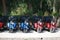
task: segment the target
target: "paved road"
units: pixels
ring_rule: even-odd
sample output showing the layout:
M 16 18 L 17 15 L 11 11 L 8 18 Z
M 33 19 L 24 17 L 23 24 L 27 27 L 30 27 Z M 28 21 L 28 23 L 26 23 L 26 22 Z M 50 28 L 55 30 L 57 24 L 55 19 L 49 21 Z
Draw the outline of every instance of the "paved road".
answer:
M 47 31 L 45 31 L 42 33 L 38 33 L 34 31 L 33 31 L 30 33 L 23 33 L 20 31 L 19 31 L 15 33 L 9 33 L 8 31 L 2 32 L 0 34 L 0 38 L 41 38 L 54 37 L 60 37 L 60 30 L 59 27 L 56 33 L 51 33 Z

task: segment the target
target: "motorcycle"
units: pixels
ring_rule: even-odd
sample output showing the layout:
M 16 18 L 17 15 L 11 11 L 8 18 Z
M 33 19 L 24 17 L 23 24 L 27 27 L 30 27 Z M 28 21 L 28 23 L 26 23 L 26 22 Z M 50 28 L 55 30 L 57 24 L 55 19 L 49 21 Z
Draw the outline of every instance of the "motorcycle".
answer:
M 25 33 L 29 32 L 30 28 L 29 21 L 28 23 L 28 18 L 26 18 L 25 15 L 23 19 L 25 19 L 19 23 L 19 28 Z M 22 19 L 21 18 L 21 20 L 22 20 Z
M 11 18 L 13 19 L 9 20 L 9 22 L 7 22 L 7 26 L 9 30 L 9 32 L 12 32 L 10 33 L 15 32 L 13 31 L 17 29 L 17 24 L 15 18 Z
M 38 20 L 34 22 L 34 28 L 37 32 L 41 33 L 39 32 L 42 32 L 43 28 L 43 22 L 41 16 L 39 19 L 37 16 L 36 20 L 37 18 Z
M 56 23 L 57 22 L 53 21 L 53 17 L 51 16 L 46 16 L 45 19 L 45 29 L 51 30 L 49 31 L 51 32 L 55 32 L 56 27 Z

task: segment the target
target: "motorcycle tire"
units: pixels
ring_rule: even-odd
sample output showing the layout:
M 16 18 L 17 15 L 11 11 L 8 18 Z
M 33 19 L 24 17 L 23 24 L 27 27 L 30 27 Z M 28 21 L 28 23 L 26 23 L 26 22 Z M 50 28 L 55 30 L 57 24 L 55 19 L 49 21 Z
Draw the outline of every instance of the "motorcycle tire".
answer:
M 12 33 L 13 33 L 13 29 L 9 29 L 9 32 Z
M 37 28 L 37 32 L 40 33 L 42 32 L 42 29 L 41 28 Z
M 26 33 L 28 32 L 28 29 L 24 29 L 23 32 Z
M 50 32 L 53 33 L 55 32 L 55 28 L 50 28 Z

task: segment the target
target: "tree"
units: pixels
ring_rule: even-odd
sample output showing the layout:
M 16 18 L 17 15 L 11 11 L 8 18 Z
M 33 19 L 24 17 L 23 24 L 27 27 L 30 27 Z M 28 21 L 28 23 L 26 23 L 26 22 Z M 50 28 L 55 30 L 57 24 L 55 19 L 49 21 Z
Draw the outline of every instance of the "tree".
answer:
M 3 10 L 3 15 L 6 15 L 7 10 L 6 9 L 6 5 L 5 1 L 7 0 L 2 0 Z

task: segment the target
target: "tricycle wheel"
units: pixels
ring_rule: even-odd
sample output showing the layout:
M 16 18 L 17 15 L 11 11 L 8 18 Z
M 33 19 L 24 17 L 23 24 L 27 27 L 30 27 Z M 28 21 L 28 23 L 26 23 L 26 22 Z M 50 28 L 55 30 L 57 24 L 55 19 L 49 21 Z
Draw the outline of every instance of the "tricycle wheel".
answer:
M 50 28 L 50 32 L 53 33 L 55 32 L 55 28 Z
M 24 29 L 23 32 L 26 33 L 28 32 L 28 29 Z
M 9 32 L 12 33 L 13 31 L 13 29 L 9 29 Z
M 37 28 L 37 32 L 40 33 L 42 32 L 42 29 L 41 28 Z

